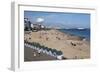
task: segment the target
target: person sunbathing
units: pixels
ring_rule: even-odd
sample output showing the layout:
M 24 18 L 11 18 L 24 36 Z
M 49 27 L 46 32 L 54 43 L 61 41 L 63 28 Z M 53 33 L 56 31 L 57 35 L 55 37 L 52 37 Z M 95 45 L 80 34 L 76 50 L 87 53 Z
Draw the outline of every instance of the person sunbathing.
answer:
M 73 46 L 76 46 L 76 44 L 71 42 L 72 47 Z

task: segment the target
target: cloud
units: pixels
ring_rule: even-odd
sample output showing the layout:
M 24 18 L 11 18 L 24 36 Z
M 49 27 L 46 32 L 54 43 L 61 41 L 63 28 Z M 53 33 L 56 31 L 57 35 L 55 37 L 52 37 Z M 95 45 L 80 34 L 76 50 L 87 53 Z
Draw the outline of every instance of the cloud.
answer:
M 36 19 L 36 22 L 43 22 L 44 20 L 44 18 L 40 18 L 40 17 Z

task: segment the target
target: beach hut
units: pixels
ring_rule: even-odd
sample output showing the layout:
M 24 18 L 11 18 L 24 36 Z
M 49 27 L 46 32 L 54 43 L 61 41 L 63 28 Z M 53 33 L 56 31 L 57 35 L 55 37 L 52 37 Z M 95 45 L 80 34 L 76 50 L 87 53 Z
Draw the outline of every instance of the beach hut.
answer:
M 39 48 L 38 44 L 36 43 L 34 43 L 35 50 L 38 50 Z
M 41 52 L 45 51 L 44 50 L 44 46 L 42 44 L 41 48 Z
M 42 52 L 45 53 L 45 48 L 41 48 L 43 49 Z
M 48 53 L 48 47 L 44 47 L 44 50 L 47 55 Z
M 34 43 L 33 41 L 31 45 L 34 50 L 35 48 L 34 47 Z
M 57 54 L 57 59 L 61 60 L 63 58 L 63 54 L 62 51 L 58 51 Z
M 41 49 L 39 49 L 38 51 L 39 55 L 41 53 Z
M 50 51 L 51 53 L 51 48 L 46 48 L 46 54 L 51 55 L 51 54 Z
M 40 54 L 42 50 L 41 47 L 40 43 L 39 45 L 38 43 L 38 53 Z
M 54 49 L 50 48 L 49 53 L 49 55 L 54 56 L 53 54 L 53 50 Z
M 34 49 L 37 50 L 37 47 L 35 42 L 32 43 Z
M 59 52 L 55 49 L 53 49 L 52 52 L 52 56 L 57 57 L 57 52 Z

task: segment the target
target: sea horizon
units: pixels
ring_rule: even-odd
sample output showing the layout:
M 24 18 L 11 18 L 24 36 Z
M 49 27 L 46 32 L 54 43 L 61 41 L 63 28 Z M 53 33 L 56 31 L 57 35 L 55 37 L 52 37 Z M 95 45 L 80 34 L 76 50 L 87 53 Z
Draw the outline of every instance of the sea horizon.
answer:
M 83 29 L 79 28 L 81 29 L 73 28 L 69 28 L 71 29 L 56 29 L 59 30 L 61 32 L 65 33 L 66 34 L 70 34 L 71 35 L 80 37 L 87 40 L 88 41 L 90 41 L 90 28 L 81 28 Z

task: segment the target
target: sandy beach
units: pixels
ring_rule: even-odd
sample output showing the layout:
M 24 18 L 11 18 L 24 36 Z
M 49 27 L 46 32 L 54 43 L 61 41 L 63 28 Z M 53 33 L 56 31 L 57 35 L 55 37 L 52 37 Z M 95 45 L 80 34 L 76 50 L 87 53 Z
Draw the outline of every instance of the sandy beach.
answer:
M 88 41 L 84 40 L 81 40 L 83 39 L 77 36 L 75 36 L 68 34 L 63 33 L 55 29 L 50 29 L 52 30 L 43 30 L 35 32 L 28 32 L 30 31 L 26 32 L 25 30 L 24 39 L 30 42 L 37 42 L 42 45 L 44 45 L 50 48 L 54 48 L 58 50 L 61 50 L 62 51 L 65 58 L 70 59 L 85 59 L 90 58 L 90 43 Z

